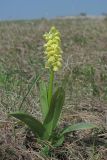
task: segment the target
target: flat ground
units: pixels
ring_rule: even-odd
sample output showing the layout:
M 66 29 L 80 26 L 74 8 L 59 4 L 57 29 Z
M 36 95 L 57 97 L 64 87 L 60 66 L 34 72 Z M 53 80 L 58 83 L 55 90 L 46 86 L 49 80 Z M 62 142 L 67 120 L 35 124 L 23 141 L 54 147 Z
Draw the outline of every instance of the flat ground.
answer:
M 103 19 L 78 19 L 63 19 L 49 20 L 41 19 L 43 20 L 24 21 L 0 22 L 0 160 L 41 160 L 45 159 L 58 160 L 107 160 L 107 18 Z M 60 126 L 68 125 L 72 123 L 81 122 L 90 122 L 98 125 L 98 129 L 94 130 L 79 131 L 67 136 L 63 146 L 51 150 L 51 157 L 45 157 L 42 154 L 42 146 L 34 141 L 34 139 L 27 130 L 26 126 L 18 123 L 12 118 L 8 117 L 8 113 L 19 110 L 19 108 L 26 111 L 40 119 L 41 119 L 40 107 L 39 106 L 38 85 L 34 81 L 35 77 L 41 76 L 47 81 L 49 72 L 44 69 L 44 59 L 43 46 L 44 42 L 43 38 L 43 34 L 50 29 L 53 25 L 57 27 L 61 33 L 62 37 L 63 59 L 63 68 L 55 77 L 57 82 L 61 81 L 65 74 L 69 71 L 69 76 L 68 85 L 66 91 L 66 98 L 62 113 L 60 120 Z M 33 83 L 33 87 L 31 87 Z

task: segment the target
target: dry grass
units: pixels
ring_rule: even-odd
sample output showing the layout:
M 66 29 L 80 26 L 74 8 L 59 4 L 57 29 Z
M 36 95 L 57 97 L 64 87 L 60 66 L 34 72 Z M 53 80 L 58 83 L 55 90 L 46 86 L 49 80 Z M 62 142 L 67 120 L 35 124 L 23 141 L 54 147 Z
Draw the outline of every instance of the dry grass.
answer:
M 79 19 L 51 20 L 49 21 L 44 19 L 42 20 L 32 21 L 0 22 L 0 94 L 0 160 L 40 160 L 44 159 L 55 160 L 103 160 L 107 159 L 107 108 L 107 23 L 106 19 Z M 36 83 L 30 91 L 29 87 L 33 84 L 35 76 L 42 75 L 43 78 L 47 80 L 48 74 L 44 69 L 43 39 L 42 35 L 54 24 L 60 31 L 62 35 L 62 43 L 64 62 L 63 69 L 56 76 L 56 80 L 61 80 L 65 73 L 69 70 L 70 72 L 70 76 L 66 93 L 66 99 L 61 118 L 60 124 L 61 128 L 65 125 L 82 121 L 96 123 L 99 127 L 99 129 L 92 131 L 81 131 L 68 135 L 62 147 L 54 149 L 53 147 L 50 152 L 50 157 L 44 157 L 42 153 L 43 151 L 43 145 L 38 144 L 31 134 L 23 124 L 19 124 L 7 115 L 9 112 L 18 110 L 26 94 L 29 91 L 22 106 L 22 109 L 33 114 L 38 118 L 41 118 L 38 94 L 38 86 Z

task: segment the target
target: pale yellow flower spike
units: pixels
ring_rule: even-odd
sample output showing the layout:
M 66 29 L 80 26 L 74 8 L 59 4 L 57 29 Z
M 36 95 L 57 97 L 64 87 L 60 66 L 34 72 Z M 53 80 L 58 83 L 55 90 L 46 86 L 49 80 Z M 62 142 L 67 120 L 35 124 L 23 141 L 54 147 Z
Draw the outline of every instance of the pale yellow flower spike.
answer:
M 45 68 L 49 68 L 53 70 L 54 71 L 58 71 L 59 69 L 60 67 L 61 69 L 62 63 L 62 57 L 61 52 L 62 54 L 61 43 L 60 34 L 58 30 L 54 27 L 52 27 L 49 32 L 50 33 L 46 33 L 45 32 L 44 37 L 46 41 L 46 44 L 44 46 L 46 58 Z

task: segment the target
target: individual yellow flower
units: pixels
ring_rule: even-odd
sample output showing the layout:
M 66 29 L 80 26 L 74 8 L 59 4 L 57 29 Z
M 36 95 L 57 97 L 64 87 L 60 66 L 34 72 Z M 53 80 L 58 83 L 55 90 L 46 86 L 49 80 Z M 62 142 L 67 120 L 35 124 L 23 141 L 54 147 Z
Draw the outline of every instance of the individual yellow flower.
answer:
M 46 57 L 45 55 L 46 60 L 45 67 L 48 68 L 52 69 L 54 71 L 58 71 L 59 69 L 62 65 L 62 57 L 61 53 L 62 55 L 61 43 L 60 34 L 58 30 L 54 27 L 52 27 L 49 32 L 50 33 L 46 33 L 45 32 L 44 37 L 46 41 L 46 44 L 44 45 L 45 53 Z

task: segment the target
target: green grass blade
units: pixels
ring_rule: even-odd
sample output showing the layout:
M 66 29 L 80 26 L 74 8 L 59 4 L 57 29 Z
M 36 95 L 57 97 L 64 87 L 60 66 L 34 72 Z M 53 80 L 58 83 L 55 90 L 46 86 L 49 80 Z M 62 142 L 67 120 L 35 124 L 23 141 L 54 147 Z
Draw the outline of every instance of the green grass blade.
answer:
M 44 81 L 42 80 L 41 80 L 39 85 L 40 91 L 40 99 L 41 109 L 43 117 L 43 119 L 45 119 L 49 109 L 48 104 L 47 91 L 46 85 Z
M 32 81 L 30 86 L 27 92 L 23 98 L 23 99 L 20 105 L 19 109 L 20 111 L 22 107 L 24 102 L 25 102 L 26 99 L 32 89 L 37 81 L 40 79 L 40 76 L 36 76 Z
M 40 122 L 30 115 L 26 113 L 17 112 L 15 113 L 8 114 L 22 121 L 23 122 L 31 129 L 35 136 L 37 136 L 37 135 L 42 138 L 43 135 L 45 131 L 45 129 L 42 124 L 41 122 Z
M 80 130 L 84 130 L 96 128 L 97 126 L 93 124 L 89 123 L 85 123 L 81 122 L 83 123 L 72 124 L 74 125 L 69 126 L 64 129 L 63 130 L 61 134 L 62 135 L 63 135 L 70 132 Z
M 52 97 L 51 103 L 50 106 L 49 111 L 44 121 L 44 124 L 43 124 L 47 131 L 46 135 L 45 135 L 48 139 L 48 136 L 51 136 L 53 128 L 54 130 L 56 126 L 61 112 L 64 100 L 65 95 L 63 90 L 64 89 L 60 87 L 60 88 L 57 89 L 57 90 Z

